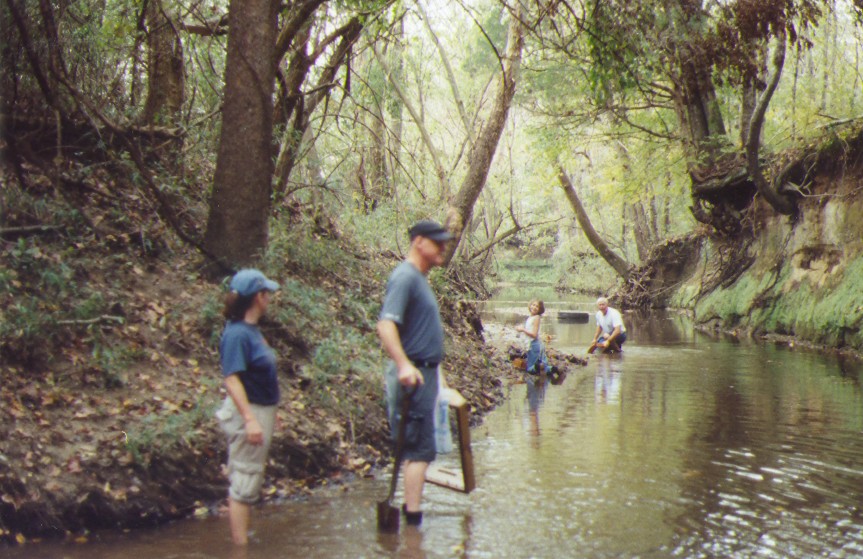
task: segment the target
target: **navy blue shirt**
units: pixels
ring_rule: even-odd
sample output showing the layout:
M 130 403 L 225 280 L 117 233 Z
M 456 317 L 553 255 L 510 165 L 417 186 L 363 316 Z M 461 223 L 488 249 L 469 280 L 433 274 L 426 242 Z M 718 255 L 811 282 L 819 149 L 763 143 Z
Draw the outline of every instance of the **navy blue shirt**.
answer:
M 443 355 L 444 330 L 441 322 L 437 300 L 424 274 L 406 260 L 394 269 L 388 280 L 384 302 L 379 316 L 379 320 L 389 320 L 395 322 L 401 339 L 402 346 L 407 356 L 413 361 L 422 361 L 441 362 Z
M 276 357 L 274 352 L 264 339 L 258 327 L 242 321 L 228 321 L 223 332 L 220 344 L 220 351 L 222 371 L 225 378 L 237 373 L 246 392 L 249 402 L 258 405 L 276 405 L 279 399 L 279 389 L 276 370 Z

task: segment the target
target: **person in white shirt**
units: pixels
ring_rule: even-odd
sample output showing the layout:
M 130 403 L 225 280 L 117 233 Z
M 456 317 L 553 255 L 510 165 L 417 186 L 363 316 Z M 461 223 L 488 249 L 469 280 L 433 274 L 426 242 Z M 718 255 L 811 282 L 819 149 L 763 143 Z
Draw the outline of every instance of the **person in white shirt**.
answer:
M 597 309 L 596 318 L 597 328 L 592 342 L 587 353 L 592 353 L 598 348 L 602 349 L 606 353 L 622 351 L 622 347 L 627 338 L 626 333 L 626 329 L 623 323 L 621 313 L 608 305 L 608 299 L 604 297 L 600 297 L 597 301 Z

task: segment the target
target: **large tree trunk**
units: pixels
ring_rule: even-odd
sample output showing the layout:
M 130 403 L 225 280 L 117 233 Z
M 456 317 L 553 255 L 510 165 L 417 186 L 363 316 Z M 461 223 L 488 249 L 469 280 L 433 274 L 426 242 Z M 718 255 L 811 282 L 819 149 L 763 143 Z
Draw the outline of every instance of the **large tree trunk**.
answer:
M 651 231 L 648 214 L 645 210 L 644 205 L 641 201 L 635 201 L 630 206 L 630 211 L 632 219 L 632 225 L 639 262 L 643 263 L 646 262 L 650 250 L 656 241 L 651 235 Z
M 488 173 L 502 133 L 516 88 L 524 41 L 521 3 L 515 3 L 515 11 L 510 18 L 506 54 L 503 61 L 503 70 L 497 96 L 490 115 L 478 138 L 469 158 L 469 168 L 459 191 L 449 205 L 446 220 L 447 229 L 454 235 L 454 239 L 448 244 L 444 264 L 449 265 L 461 241 L 466 226 L 470 220 L 474 206 L 485 185 Z
M 226 65 L 223 116 L 205 243 L 207 249 L 227 262 L 238 265 L 250 264 L 261 256 L 267 246 L 272 174 L 273 97 L 275 76 L 275 45 L 279 2 L 275 0 L 231 0 L 229 9 L 230 19 Z
M 755 76 L 751 77 L 745 77 L 742 85 L 741 98 L 740 121 L 740 146 L 744 148 L 748 142 L 749 123 L 751 122 L 752 117 L 757 101 L 757 91 L 755 85 Z
M 563 167 L 558 165 L 558 177 L 560 184 L 573 208 L 578 222 L 588 240 L 601 256 L 616 272 L 622 279 L 627 280 L 632 272 L 633 266 L 613 251 L 593 227 L 572 183 Z
M 387 174 L 386 159 L 387 133 L 385 122 L 386 114 L 384 107 L 386 100 L 386 95 L 383 91 L 372 105 L 369 152 L 370 158 L 370 165 L 369 174 L 370 178 L 369 209 L 375 210 L 379 201 L 390 197 L 389 178 Z
M 756 42 L 752 41 L 747 48 L 755 59 L 755 62 L 749 70 L 742 75 L 741 91 L 740 126 L 740 147 L 744 149 L 748 142 L 749 127 L 758 101 L 759 85 L 767 76 L 766 59 L 768 55 L 766 43 L 761 41 Z
M 727 134 L 716 96 L 715 87 L 712 81 L 710 70 L 711 66 L 704 61 L 698 59 L 697 53 L 691 52 L 685 52 L 684 56 L 688 57 L 679 68 L 680 80 L 675 89 L 676 105 L 679 120 L 683 126 L 692 149 L 697 153 L 705 147 L 705 141 L 712 137 L 723 137 Z
M 671 73 L 674 84 L 673 92 L 675 108 L 682 129 L 686 135 L 693 158 L 697 157 L 704 149 L 715 149 L 713 138 L 719 138 L 726 135 L 726 130 L 716 95 L 716 91 L 712 76 L 713 70 L 710 48 L 704 39 L 703 32 L 707 17 L 702 0 L 688 2 L 689 9 L 681 9 L 677 2 L 664 3 L 666 14 L 674 23 L 677 33 L 670 44 L 672 63 Z
M 167 4 L 160 0 L 148 0 L 146 10 L 148 61 L 148 88 L 147 97 L 141 117 L 143 123 L 150 124 L 173 123 L 184 102 L 185 83 L 183 49 L 182 41 L 166 8 Z

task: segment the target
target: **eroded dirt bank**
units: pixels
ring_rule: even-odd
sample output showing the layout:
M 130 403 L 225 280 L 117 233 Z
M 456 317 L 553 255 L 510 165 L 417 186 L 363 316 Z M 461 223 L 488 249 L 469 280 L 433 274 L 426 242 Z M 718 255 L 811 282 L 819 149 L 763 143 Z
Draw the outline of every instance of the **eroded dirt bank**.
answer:
M 799 214 L 796 219 L 771 215 L 762 206 L 757 232 L 746 242 L 716 241 L 706 243 L 699 266 L 671 300 L 671 306 L 690 309 L 697 324 L 710 329 L 854 353 L 863 352 L 863 204 L 860 168 L 853 173 L 818 177 L 813 186 L 816 194 L 802 200 Z
M 205 324 L 199 309 L 212 304 L 213 284 L 179 281 L 168 263 L 152 262 L 123 278 L 124 294 L 114 293 L 123 324 L 107 319 L 70 332 L 61 352 L 36 371 L 13 363 L 2 366 L 2 448 L 0 454 L 0 536 L 4 541 L 23 543 L 40 538 L 85 538 L 89 531 L 159 525 L 173 519 L 216 511 L 225 498 L 226 482 L 222 470 L 226 449 L 212 415 L 223 395 L 212 337 L 219 329 Z M 270 500 L 287 499 L 325 483 L 336 483 L 367 474 L 385 464 L 390 452 L 383 409 L 379 369 L 365 371 L 352 367 L 323 381 L 311 377 L 305 364 L 315 355 L 289 325 L 272 320 L 263 326 L 269 339 L 278 340 L 283 400 L 278 411 L 282 426 L 272 448 L 263 498 Z M 445 299 L 442 306 L 447 334 L 447 358 L 444 365 L 449 382 L 470 401 L 474 423 L 502 401 L 504 384 L 517 376 L 506 350 L 484 341 L 481 321 L 473 305 Z M 117 368 L 102 368 L 93 363 L 94 352 L 88 336 L 104 336 L 102 351 L 133 345 L 137 350 Z M 372 301 L 379 296 L 376 285 L 363 293 Z M 557 362 L 561 368 L 580 365 L 576 358 L 571 363 Z M 371 322 L 362 328 L 371 333 Z M 372 359 L 382 363 L 382 354 Z

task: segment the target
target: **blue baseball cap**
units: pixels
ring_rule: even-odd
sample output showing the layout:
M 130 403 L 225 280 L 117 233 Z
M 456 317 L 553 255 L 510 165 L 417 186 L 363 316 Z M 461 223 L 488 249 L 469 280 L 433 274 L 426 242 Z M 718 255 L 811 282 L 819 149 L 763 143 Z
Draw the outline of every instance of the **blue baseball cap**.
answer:
M 244 269 L 237 272 L 233 277 L 230 283 L 230 290 L 236 292 L 243 297 L 249 297 L 263 290 L 274 291 L 279 289 L 279 284 L 265 277 L 263 273 L 256 269 Z

